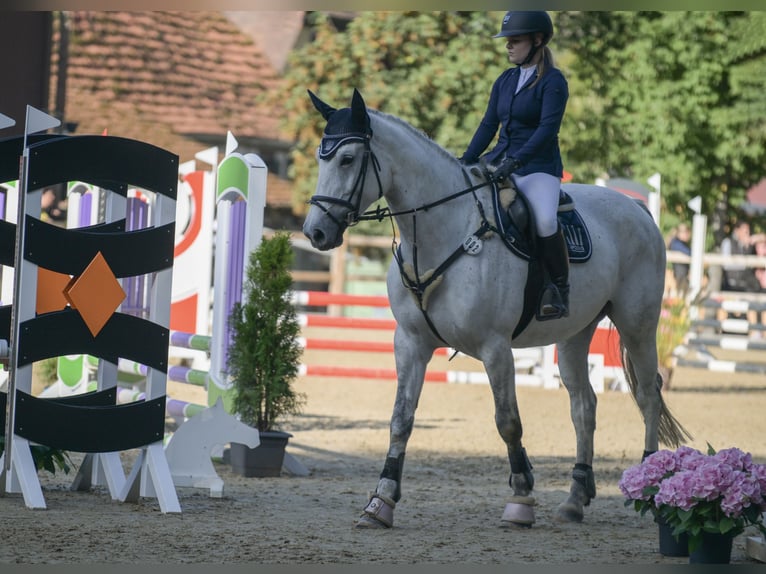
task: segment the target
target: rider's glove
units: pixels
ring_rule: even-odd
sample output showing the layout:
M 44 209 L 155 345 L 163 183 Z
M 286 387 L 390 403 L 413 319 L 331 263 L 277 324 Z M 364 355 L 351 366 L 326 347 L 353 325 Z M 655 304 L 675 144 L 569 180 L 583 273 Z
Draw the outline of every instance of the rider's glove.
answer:
M 509 156 L 504 160 L 492 174 L 492 179 L 499 183 L 504 181 L 513 173 L 521 167 L 521 163 L 516 158 Z

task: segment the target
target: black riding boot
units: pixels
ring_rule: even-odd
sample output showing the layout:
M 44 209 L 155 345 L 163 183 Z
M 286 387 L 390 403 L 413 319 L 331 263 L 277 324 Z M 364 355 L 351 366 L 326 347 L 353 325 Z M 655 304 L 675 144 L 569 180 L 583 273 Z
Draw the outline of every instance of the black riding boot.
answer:
M 540 255 L 544 266 L 551 280 L 545 286 L 541 296 L 537 319 L 541 321 L 567 317 L 569 313 L 569 262 L 567 245 L 560 226 L 556 233 L 547 237 L 538 237 Z

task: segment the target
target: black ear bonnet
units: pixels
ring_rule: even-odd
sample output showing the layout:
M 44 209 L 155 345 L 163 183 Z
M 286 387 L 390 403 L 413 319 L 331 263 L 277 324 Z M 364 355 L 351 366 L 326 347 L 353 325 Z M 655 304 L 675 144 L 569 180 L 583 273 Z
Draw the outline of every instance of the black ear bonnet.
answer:
M 368 142 L 372 135 L 372 130 L 370 126 L 370 119 L 360 94 L 355 90 L 352 99 L 352 107 L 337 110 L 325 104 L 309 91 L 312 100 L 316 108 L 320 111 L 327 121 L 319 149 L 319 158 L 324 160 L 332 158 L 340 147 L 345 144 L 355 142 L 363 143 Z

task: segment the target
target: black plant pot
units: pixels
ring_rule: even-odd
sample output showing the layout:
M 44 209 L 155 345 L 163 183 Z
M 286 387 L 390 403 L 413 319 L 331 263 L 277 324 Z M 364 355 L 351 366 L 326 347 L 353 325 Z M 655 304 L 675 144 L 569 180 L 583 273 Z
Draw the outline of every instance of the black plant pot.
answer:
M 694 551 L 690 552 L 689 559 L 689 564 L 729 564 L 731 560 L 731 556 L 733 544 L 733 537 L 729 534 L 725 534 L 702 532 L 702 542 Z
M 680 534 L 677 540 L 672 533 L 672 527 L 665 521 L 663 517 L 659 516 L 654 519 L 658 525 L 659 533 L 659 551 L 663 556 L 676 557 L 685 557 L 689 556 L 688 543 L 688 535 L 685 533 Z
M 252 449 L 243 444 L 237 443 L 231 443 L 230 456 L 232 471 L 244 477 L 276 477 L 280 476 L 287 444 L 291 434 L 281 431 L 260 431 L 260 445 Z

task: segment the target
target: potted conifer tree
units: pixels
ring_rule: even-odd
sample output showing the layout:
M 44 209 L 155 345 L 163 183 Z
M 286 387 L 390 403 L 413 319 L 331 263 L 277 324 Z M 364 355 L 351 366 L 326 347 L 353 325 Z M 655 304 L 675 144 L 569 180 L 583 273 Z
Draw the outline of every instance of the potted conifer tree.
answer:
M 233 385 L 232 410 L 242 421 L 260 431 L 260 446 L 253 449 L 241 444 L 231 443 L 230 457 L 233 471 L 245 476 L 279 476 L 288 440 L 292 435 L 277 428 L 283 416 L 300 413 L 305 396 L 294 391 L 293 383 L 298 374 L 302 350 L 299 340 L 300 327 L 291 298 L 292 279 L 289 270 L 294 257 L 289 234 L 281 232 L 270 238 L 264 238 L 259 247 L 250 254 L 247 268 L 242 302 L 235 305 L 229 318 L 232 334 L 227 363 L 227 373 Z

